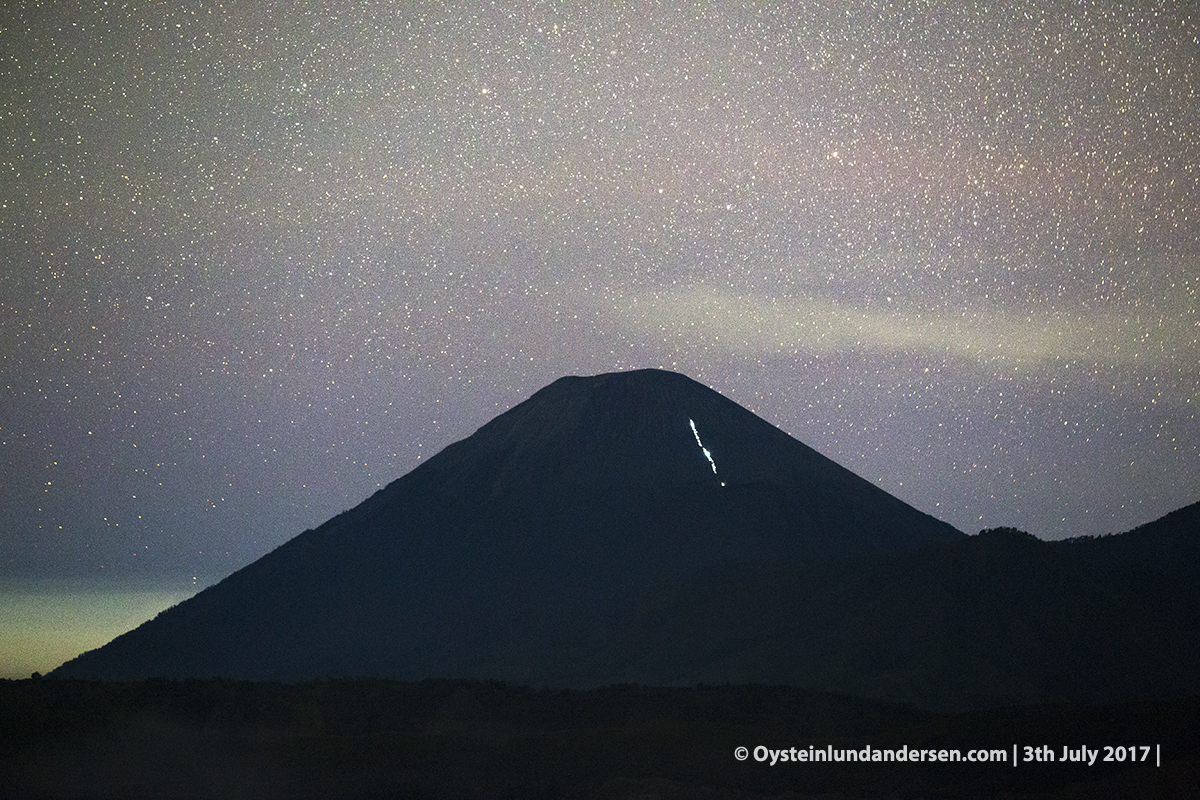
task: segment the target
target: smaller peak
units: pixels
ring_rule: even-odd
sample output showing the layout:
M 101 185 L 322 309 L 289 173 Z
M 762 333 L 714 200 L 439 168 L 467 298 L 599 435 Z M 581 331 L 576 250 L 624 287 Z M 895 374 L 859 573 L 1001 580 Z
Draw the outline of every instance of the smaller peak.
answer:
M 1023 542 L 1040 542 L 1041 540 L 1029 533 L 1013 527 L 1004 526 L 995 528 L 981 529 L 978 535 L 981 540 Z

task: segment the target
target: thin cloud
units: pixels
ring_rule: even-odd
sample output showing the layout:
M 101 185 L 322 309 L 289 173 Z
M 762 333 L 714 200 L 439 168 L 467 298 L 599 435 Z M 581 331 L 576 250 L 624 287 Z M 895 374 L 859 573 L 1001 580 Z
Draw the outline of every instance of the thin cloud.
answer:
M 1108 311 L 1073 314 L 1057 312 L 1017 313 L 1009 309 L 979 308 L 950 312 L 923 313 L 882 305 L 853 306 L 826 299 L 773 298 L 697 286 L 689 289 L 639 293 L 626 302 L 608 306 L 619 321 L 644 335 L 678 337 L 739 354 L 798 351 L 819 354 L 848 351 L 878 354 L 900 353 L 959 358 L 993 367 L 999 361 L 1031 366 L 1066 360 L 1104 364 L 1157 363 L 1180 358 L 1176 345 L 1168 349 L 1164 342 L 1186 342 L 1187 338 L 1170 334 L 1161 318 L 1149 322 L 1135 315 Z M 1198 351 L 1193 337 L 1189 351 L 1194 354 Z

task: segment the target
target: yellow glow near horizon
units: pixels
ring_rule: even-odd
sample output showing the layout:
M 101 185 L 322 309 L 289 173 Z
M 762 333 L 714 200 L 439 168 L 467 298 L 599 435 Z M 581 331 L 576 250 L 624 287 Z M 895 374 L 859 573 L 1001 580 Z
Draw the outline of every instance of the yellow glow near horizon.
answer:
M 157 589 L 116 590 L 98 588 L 76 588 L 53 586 L 0 587 L 0 679 L 27 679 L 35 671 L 45 674 L 83 652 L 99 647 L 194 594 L 199 586 L 188 591 Z

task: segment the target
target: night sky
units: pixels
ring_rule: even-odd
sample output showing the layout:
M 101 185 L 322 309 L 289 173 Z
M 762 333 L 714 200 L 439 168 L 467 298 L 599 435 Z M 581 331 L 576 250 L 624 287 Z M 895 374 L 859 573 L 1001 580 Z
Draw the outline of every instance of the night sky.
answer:
M 117 588 L 186 596 L 361 500 L 559 376 L 644 367 L 673 368 L 707 384 L 894 495 L 966 531 L 1011 524 L 1046 539 L 1124 531 L 1200 498 L 1200 8 L 1186 3 L 797 3 L 678 8 L 653 4 L 373 4 L 184 3 L 5 3 L 0 14 L 0 576 L 13 586 Z

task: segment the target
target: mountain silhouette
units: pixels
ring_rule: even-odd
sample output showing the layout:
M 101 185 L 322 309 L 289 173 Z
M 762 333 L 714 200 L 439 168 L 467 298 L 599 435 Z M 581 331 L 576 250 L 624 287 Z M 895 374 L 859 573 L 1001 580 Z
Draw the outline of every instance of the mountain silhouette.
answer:
M 325 677 L 478 678 L 541 686 L 588 687 L 610 684 L 787 683 L 948 708 L 1028 701 L 1154 696 L 1187 691 L 1198 682 L 1178 670 L 1199 665 L 1196 631 L 1195 538 L 1187 526 L 1071 543 L 1046 543 L 1013 531 L 967 536 L 877 488 L 714 391 L 676 372 L 642 370 L 559 379 L 367 499 L 125 635 L 58 668 L 54 676 L 113 680 L 202 677 L 293 681 Z M 1063 677 L 1081 668 L 1095 680 Z

